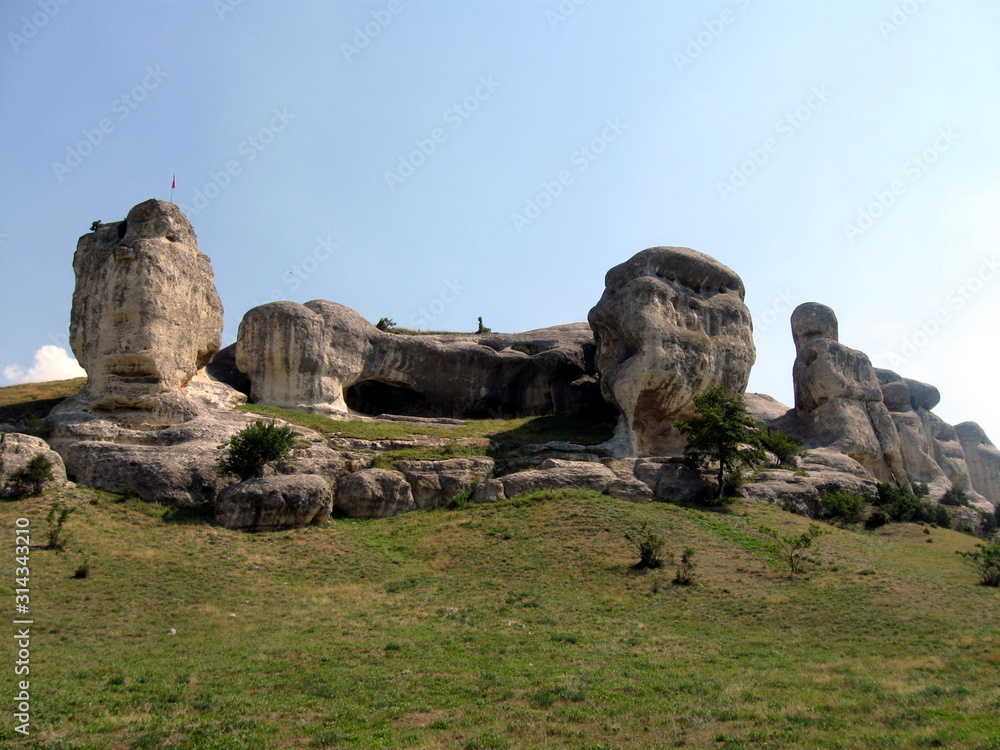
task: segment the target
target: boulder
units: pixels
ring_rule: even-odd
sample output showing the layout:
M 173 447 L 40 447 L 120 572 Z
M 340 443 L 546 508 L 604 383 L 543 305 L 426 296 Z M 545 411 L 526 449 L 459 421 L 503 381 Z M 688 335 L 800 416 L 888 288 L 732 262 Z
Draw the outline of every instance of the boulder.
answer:
M 901 484 L 907 481 L 901 457 L 898 432 L 885 402 L 875 370 L 864 353 L 848 348 L 839 342 L 838 322 L 834 311 L 825 305 L 809 302 L 798 306 L 792 313 L 791 323 L 796 355 L 793 371 L 796 425 L 789 429 L 782 419 L 777 425 L 797 437 L 803 437 L 806 448 L 830 447 L 853 458 L 879 480 Z
M 62 458 L 42 439 L 37 437 L 15 432 L 0 433 L 0 497 L 10 497 L 18 494 L 17 489 L 10 486 L 10 478 L 11 474 L 26 466 L 35 456 L 42 455 L 52 463 L 51 470 L 54 479 L 50 482 L 46 483 L 45 487 L 60 486 L 66 483 L 66 472 Z
M 401 460 L 396 462 L 396 466 L 410 485 L 416 507 L 422 509 L 448 504 L 456 497 L 471 490 L 474 486 L 485 480 L 494 467 L 493 459 L 483 456 L 466 458 L 456 458 L 441 460 Z
M 815 516 L 819 509 L 820 493 L 844 489 L 871 499 L 876 495 L 876 482 L 874 477 L 857 461 L 832 449 L 812 449 L 801 459 L 798 470 L 773 469 L 761 472 L 755 476 L 754 480 L 741 488 L 740 495 L 749 501 L 775 504 L 802 514 Z
M 313 475 L 275 475 L 249 480 L 228 486 L 219 494 L 215 507 L 215 521 L 226 528 L 250 531 L 271 531 L 323 524 L 329 519 L 333 505 L 332 492 L 329 484 L 320 477 Z
M 678 454 L 686 443 L 675 422 L 694 416 L 694 396 L 717 384 L 731 395 L 743 395 L 755 357 L 751 317 L 744 302 L 745 290 L 739 275 L 709 256 L 687 248 L 655 247 L 641 252 L 607 272 L 603 296 L 588 316 L 597 344 L 597 365 L 603 397 L 618 409 L 620 416 L 613 444 L 615 456 L 646 456 Z
M 250 379 L 252 398 L 257 402 L 345 417 L 349 412 L 447 418 L 488 417 L 581 413 L 602 406 L 593 365 L 594 341 L 586 324 L 566 325 L 519 334 L 484 334 L 404 335 L 379 330 L 352 309 L 323 299 L 304 303 L 274 302 L 251 309 L 242 319 L 235 353 L 238 369 Z
M 712 494 L 715 485 L 705 480 L 700 472 L 690 468 L 677 458 L 648 458 L 637 461 L 633 470 L 637 478 L 645 483 L 651 490 L 654 498 L 659 501 L 677 503 L 690 503 Z
M 97 415 L 114 414 L 117 421 L 150 424 L 174 423 L 190 419 L 195 410 L 185 397 L 184 388 L 220 348 L 223 308 L 215 287 L 210 260 L 198 250 L 196 236 L 187 218 L 175 204 L 151 199 L 132 208 L 124 221 L 105 224 L 80 238 L 73 263 L 76 280 L 70 322 L 70 343 L 78 361 L 88 374 L 87 386 L 74 400 L 79 407 Z
M 542 461 L 537 468 L 517 472 L 483 482 L 477 486 L 473 496 L 474 502 L 493 502 L 506 498 L 511 498 L 534 490 L 589 489 L 600 491 L 615 497 L 635 502 L 649 502 L 653 494 L 647 485 L 627 472 L 617 472 L 603 463 L 584 460 L 568 460 L 548 458 Z
M 757 421 L 768 423 L 781 418 L 788 412 L 789 408 L 769 395 L 754 393 L 745 393 L 743 397 L 744 404 L 749 415 Z
M 383 469 L 365 469 L 344 476 L 338 482 L 335 497 L 335 505 L 338 510 L 351 518 L 383 518 L 397 515 L 417 509 L 410 485 L 402 473 Z
M 981 427 L 976 422 L 964 422 L 954 426 L 955 433 L 962 446 L 969 473 L 971 487 L 996 507 L 1000 507 L 1000 451 L 989 439 Z

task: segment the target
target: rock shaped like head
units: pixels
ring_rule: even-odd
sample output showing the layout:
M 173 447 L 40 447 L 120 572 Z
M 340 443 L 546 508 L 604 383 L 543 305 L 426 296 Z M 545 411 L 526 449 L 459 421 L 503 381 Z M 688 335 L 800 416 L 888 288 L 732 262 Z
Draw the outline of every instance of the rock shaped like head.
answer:
M 741 395 L 746 387 L 755 356 L 750 312 L 744 303 L 745 288 L 738 274 L 709 256 L 688 248 L 654 247 L 643 251 L 607 272 L 603 297 L 588 315 L 597 343 L 597 366 L 605 399 L 619 408 L 620 417 L 614 448 L 619 455 L 668 455 L 680 452 L 686 442 L 674 424 L 694 415 L 694 396 L 717 384 L 732 395 Z
M 100 225 L 95 231 L 80 238 L 74 260 L 76 280 L 70 324 L 71 347 L 89 376 L 85 395 L 89 408 L 101 411 L 162 411 L 166 396 L 182 389 L 200 367 L 208 362 L 220 346 L 223 307 L 215 287 L 210 260 L 198 250 L 196 236 L 186 216 L 172 203 L 152 199 L 133 207 L 124 221 Z

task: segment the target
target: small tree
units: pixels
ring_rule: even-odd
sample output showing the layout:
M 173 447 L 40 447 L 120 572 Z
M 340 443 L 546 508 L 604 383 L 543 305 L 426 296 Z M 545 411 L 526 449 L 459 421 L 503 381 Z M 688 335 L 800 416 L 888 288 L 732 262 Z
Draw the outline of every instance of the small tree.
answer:
M 758 433 L 762 447 L 774 454 L 777 458 L 780 464 L 788 464 L 795 457 L 803 454 L 802 446 L 788 435 L 772 427 L 763 425 Z
M 807 531 L 800 534 L 783 534 L 772 528 L 765 526 L 760 526 L 759 531 L 771 539 L 765 543 L 778 558 L 788 566 L 791 574 L 803 572 L 808 561 L 807 552 L 818 537 L 827 532 L 823 530 L 816 524 L 810 524 Z
M 391 319 L 387 317 L 381 317 L 375 327 L 380 330 L 388 332 L 393 330 L 397 324 Z
M 680 562 L 677 568 L 672 582 L 677 585 L 690 585 L 693 581 L 693 570 L 695 566 L 693 559 L 695 552 L 692 548 L 685 548 L 681 556 Z
M 258 420 L 237 433 L 229 441 L 226 455 L 219 462 L 219 468 L 222 473 L 237 476 L 241 481 L 264 476 L 265 468 L 290 457 L 296 434 L 292 428 Z
M 688 443 L 684 450 L 685 461 L 691 468 L 702 468 L 718 463 L 718 499 L 722 498 L 725 492 L 727 475 L 732 481 L 742 478 L 742 469 L 758 464 L 765 459 L 765 452 L 761 444 L 755 421 L 748 413 L 741 398 L 727 395 L 718 385 L 707 390 L 694 398 L 697 416 L 690 420 L 677 422 L 677 428 L 687 437 Z
M 487 334 L 492 332 L 491 328 L 484 326 L 482 316 L 478 316 L 478 328 L 476 332 L 478 334 Z
M 861 522 L 868 504 L 865 497 L 846 489 L 841 488 L 836 490 L 826 490 L 820 491 L 819 500 L 819 507 L 823 518 L 846 525 Z
M 630 531 L 625 534 L 625 539 L 635 545 L 640 556 L 640 560 L 633 567 L 637 569 L 656 569 L 661 567 L 663 562 L 660 556 L 665 544 L 665 539 L 650 529 L 648 523 L 644 521 L 636 531 Z
M 963 561 L 975 569 L 979 575 L 981 584 L 987 586 L 1000 587 L 1000 540 L 982 544 L 976 544 L 977 550 L 973 552 L 956 552 L 962 557 Z
M 69 516 L 75 509 L 59 501 L 52 503 L 46 518 L 48 528 L 46 549 L 61 551 L 65 549 L 69 537 L 64 527 Z
M 48 458 L 41 454 L 37 454 L 24 466 L 11 473 L 8 480 L 17 494 L 27 493 L 33 495 L 40 495 L 45 484 L 53 480 L 52 463 Z

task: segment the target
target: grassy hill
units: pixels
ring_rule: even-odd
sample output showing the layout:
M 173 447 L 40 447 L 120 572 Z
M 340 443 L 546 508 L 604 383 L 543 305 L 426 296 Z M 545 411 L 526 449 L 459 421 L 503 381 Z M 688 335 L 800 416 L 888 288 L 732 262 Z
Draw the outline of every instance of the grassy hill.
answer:
M 419 512 L 376 522 L 336 519 L 324 527 L 254 536 L 211 526 L 198 517 L 83 488 L 66 488 L 35 498 L 0 504 L 0 523 L 11 531 L 18 516 L 31 520 L 32 736 L 14 734 L 9 710 L 0 730 L 0 742 L 11 748 L 503 748 L 848 748 L 901 747 L 1000 748 L 1000 590 L 982 587 L 954 551 L 974 548 L 975 538 L 944 530 L 897 524 L 874 533 L 832 529 L 819 542 L 812 573 L 791 580 L 763 547 L 759 524 L 800 532 L 810 521 L 770 507 L 737 504 L 727 513 L 710 513 L 664 504 L 637 505 L 587 491 L 537 494 L 491 505 Z M 671 586 L 673 569 L 635 572 L 636 554 L 623 536 L 645 521 L 667 537 L 670 550 L 696 549 L 695 585 Z M 43 549 L 47 508 L 57 497 L 72 506 L 70 547 L 63 553 Z M 12 562 L 1 591 L 12 612 Z M 91 565 L 88 578 L 72 578 L 85 557 Z

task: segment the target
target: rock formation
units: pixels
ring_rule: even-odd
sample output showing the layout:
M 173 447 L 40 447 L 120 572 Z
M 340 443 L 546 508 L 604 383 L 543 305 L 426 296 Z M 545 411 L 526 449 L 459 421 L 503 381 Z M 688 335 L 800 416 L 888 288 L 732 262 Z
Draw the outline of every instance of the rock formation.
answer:
M 9 487 L 10 475 L 23 468 L 37 455 L 41 455 L 50 461 L 53 478 L 46 486 L 63 485 L 66 480 L 66 472 L 61 457 L 49 447 L 42 438 L 15 432 L 0 432 L 0 498 L 5 498 L 16 494 L 16 488 Z
M 645 250 L 607 272 L 603 296 L 588 316 L 597 344 L 597 359 L 602 395 L 621 411 L 613 449 L 617 455 L 645 456 L 679 454 L 685 442 L 674 423 L 693 415 L 694 396 L 717 384 L 733 396 L 743 394 L 755 359 L 751 317 L 744 303 L 745 289 L 738 275 L 715 259 L 688 248 L 658 247 Z
M 593 339 L 585 324 L 560 326 L 516 335 L 404 335 L 381 331 L 351 309 L 329 301 L 315 300 L 303 305 L 291 302 L 268 303 L 248 311 L 240 326 L 236 351 L 237 366 L 251 381 L 251 395 L 255 402 L 345 416 L 352 410 L 375 415 L 382 413 L 456 418 L 581 413 L 601 404 L 593 367 Z
M 318 476 L 302 474 L 269 476 L 237 483 L 225 488 L 219 495 L 215 505 L 215 521 L 226 528 L 250 531 L 269 531 L 323 524 L 329 519 L 332 509 L 332 492 L 329 484 Z
M 854 459 L 878 480 L 900 484 L 906 481 L 897 433 L 888 409 L 883 402 L 882 391 L 871 362 L 865 354 L 840 344 L 837 317 L 831 308 L 817 303 L 803 303 L 792 312 L 791 323 L 796 352 L 793 373 L 795 400 L 794 415 L 801 425 L 790 425 L 779 419 L 779 426 L 802 440 L 807 448 L 830 447 Z
M 969 471 L 969 478 L 972 489 L 1000 508 L 1000 451 L 989 439 L 981 427 L 976 422 L 964 422 L 953 427 L 961 444 Z
M 208 363 L 220 346 L 223 309 L 214 285 L 210 260 L 198 250 L 195 234 L 185 215 L 173 204 L 151 199 L 134 207 L 124 221 L 101 225 L 95 231 L 80 238 L 74 260 L 76 280 L 70 326 L 71 347 L 89 379 L 85 390 L 76 400 L 95 415 L 113 413 L 119 423 L 131 419 L 146 424 L 179 422 L 191 417 L 195 411 L 181 392 L 198 370 Z

